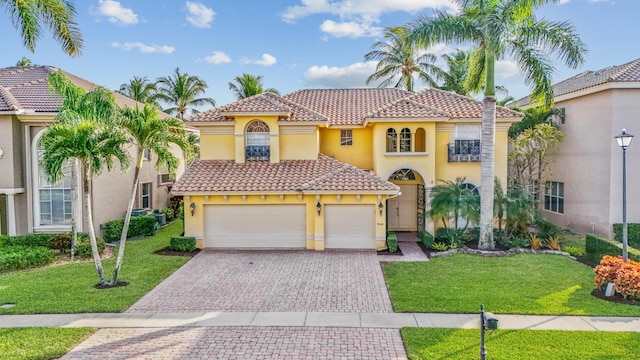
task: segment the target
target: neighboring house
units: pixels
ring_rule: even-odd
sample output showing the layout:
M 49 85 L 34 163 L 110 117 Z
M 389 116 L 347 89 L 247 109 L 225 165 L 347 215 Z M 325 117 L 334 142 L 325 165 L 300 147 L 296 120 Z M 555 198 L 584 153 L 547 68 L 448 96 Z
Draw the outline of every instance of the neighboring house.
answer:
M 0 68 L 0 155 L 0 233 L 10 235 L 45 232 L 54 233 L 71 231 L 72 198 L 71 165 L 65 170 L 65 179 L 55 184 L 51 184 L 39 165 L 40 138 L 46 130 L 46 126 L 54 121 L 63 100 L 50 92 L 47 82 L 47 76 L 58 69 L 46 66 Z M 95 230 L 99 233 L 100 224 L 124 216 L 130 195 L 130 191 L 133 180 L 133 171 L 121 172 L 118 165 L 112 173 L 104 170 L 100 176 L 94 179 L 92 189 Z M 167 172 L 154 169 L 155 159 L 148 159 L 141 170 L 136 207 L 149 209 L 166 207 L 169 191 L 168 185 L 173 184 Z M 79 229 L 86 231 L 86 216 L 83 212 L 81 186 L 77 186 L 77 198 L 81 200 L 74 206 L 77 212 Z M 65 72 L 66 76 L 76 85 L 88 90 L 98 85 Z M 116 101 L 122 106 L 134 107 L 137 103 L 133 100 L 115 92 Z M 161 116 L 169 116 L 161 112 Z
M 464 176 L 472 187 L 480 184 L 480 130 L 482 107 L 481 102 L 445 91 L 430 89 L 415 94 L 397 89 L 348 89 L 302 90 L 283 96 L 267 92 L 192 116 L 186 123 L 200 130 L 201 159 L 192 164 L 174 186 L 172 193 L 185 196 L 185 236 L 195 236 L 199 247 L 224 248 L 301 248 L 321 250 L 331 248 L 385 248 L 386 230 L 411 231 L 434 228 L 432 222 L 424 216 L 428 208 L 428 191 L 440 180 L 451 180 Z M 521 120 L 523 114 L 499 107 L 497 111 L 495 166 L 496 175 L 505 182 L 507 174 L 507 131 L 512 122 Z
M 594 233 L 613 238 L 612 224 L 622 222 L 622 151 L 614 138 L 624 128 L 631 134 L 640 135 L 640 58 L 622 65 L 609 67 L 596 71 L 586 71 L 554 85 L 555 106 L 562 114 L 553 118 L 564 135 L 564 140 L 560 145 L 558 151 L 552 154 L 551 175 L 541 200 L 540 208 L 550 221 L 560 226 L 581 233 Z M 640 180 L 640 141 L 636 139 L 627 150 L 627 198 L 629 222 L 640 222 L 640 189 L 637 185 Z M 524 108 L 533 106 L 527 97 L 518 101 L 519 105 Z

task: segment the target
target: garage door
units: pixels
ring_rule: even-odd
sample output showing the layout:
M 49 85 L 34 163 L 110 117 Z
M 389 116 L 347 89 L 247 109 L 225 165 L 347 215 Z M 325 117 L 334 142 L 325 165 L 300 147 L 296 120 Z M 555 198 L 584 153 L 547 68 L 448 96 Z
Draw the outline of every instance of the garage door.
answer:
M 375 249 L 375 207 L 372 205 L 325 205 L 325 248 Z
M 205 222 L 204 227 L 205 247 L 214 248 L 306 248 L 305 215 L 305 205 L 206 205 L 204 209 Z

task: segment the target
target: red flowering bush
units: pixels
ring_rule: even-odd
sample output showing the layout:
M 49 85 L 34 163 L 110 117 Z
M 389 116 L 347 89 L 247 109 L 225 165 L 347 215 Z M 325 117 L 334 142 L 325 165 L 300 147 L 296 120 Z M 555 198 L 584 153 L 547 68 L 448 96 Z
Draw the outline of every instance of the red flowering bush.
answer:
M 601 291 L 608 282 L 614 283 L 615 291 L 619 293 L 625 298 L 640 299 L 640 263 L 630 260 L 625 263 L 620 256 L 616 257 L 605 255 L 598 266 L 594 270 L 596 275 L 594 283 Z

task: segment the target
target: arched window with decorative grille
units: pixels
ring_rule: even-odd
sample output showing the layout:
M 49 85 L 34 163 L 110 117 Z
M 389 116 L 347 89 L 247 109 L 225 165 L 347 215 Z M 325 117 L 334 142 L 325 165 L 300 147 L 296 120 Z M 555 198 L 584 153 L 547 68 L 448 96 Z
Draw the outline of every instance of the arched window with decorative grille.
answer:
M 265 160 L 270 160 L 270 130 L 267 124 L 259 120 L 255 120 L 248 124 L 246 130 L 246 161 Z
M 409 128 L 404 128 L 401 130 L 400 137 L 400 143 L 399 141 L 400 148 L 400 152 L 411 152 L 411 132 Z
M 387 133 L 386 152 L 396 152 L 397 150 L 397 133 L 395 129 L 391 128 L 390 127 L 387 131 Z

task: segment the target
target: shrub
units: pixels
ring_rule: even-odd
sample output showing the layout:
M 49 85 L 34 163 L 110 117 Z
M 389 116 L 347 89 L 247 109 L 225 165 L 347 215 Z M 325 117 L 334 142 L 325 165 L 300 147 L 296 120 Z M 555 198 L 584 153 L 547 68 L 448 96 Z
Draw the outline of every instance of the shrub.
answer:
M 90 240 L 88 236 L 78 236 L 78 242 L 75 255 L 80 258 L 92 258 L 92 252 L 91 247 Z M 99 254 L 103 252 L 106 246 L 104 240 L 98 237 L 96 240 Z
M 517 248 L 524 248 L 530 245 L 530 241 L 526 238 L 512 234 L 500 245 L 503 245 L 506 249 Z
M 563 250 L 564 251 L 575 257 L 584 255 L 584 250 L 580 248 L 576 247 L 566 246 L 568 247 L 564 247 Z
M 537 250 L 541 248 L 543 244 L 542 241 L 537 235 L 533 234 L 530 236 L 529 243 L 530 245 L 532 250 Z
M 614 283 L 616 292 L 620 293 L 625 299 L 629 297 L 636 299 L 640 298 L 640 263 L 630 260 L 627 262 L 623 262 L 622 258 L 605 255 L 600 262 L 594 269 L 595 276 L 594 283 L 601 291 L 607 283 Z
M 5 246 L 0 251 L 0 271 L 18 270 L 33 267 L 45 265 L 52 261 L 53 257 L 53 251 L 47 247 L 37 246 Z
M 544 245 L 549 249 L 552 250 L 561 250 L 561 246 L 558 237 L 550 237 L 545 243 Z
M 129 228 L 127 234 L 127 238 L 142 236 L 151 236 L 155 234 L 155 216 L 136 216 L 131 218 Z M 124 218 L 118 218 L 104 224 L 104 239 L 109 242 L 119 241 L 121 236 L 124 222 Z
M 420 239 L 422 244 L 427 248 L 432 248 L 432 247 L 434 243 L 434 238 L 432 234 L 427 231 L 422 230 L 418 232 L 418 236 Z
M 389 252 L 393 253 L 397 252 L 398 248 L 398 243 L 396 234 L 392 231 L 388 231 L 387 233 L 387 237 L 386 241 L 388 250 Z
M 552 237 L 556 237 L 560 235 L 562 231 L 562 229 L 556 225 L 550 222 L 541 214 L 537 213 L 535 220 L 535 225 L 537 229 L 536 234 L 539 238 L 543 239 L 547 239 Z
M 195 237 L 176 236 L 172 236 L 170 240 L 169 249 L 172 250 L 177 251 L 190 252 L 196 250 L 196 241 Z
M 586 255 L 592 262 L 598 263 L 604 255 L 617 256 L 622 255 L 622 245 L 618 242 L 603 238 L 593 234 L 586 234 Z M 633 260 L 640 261 L 640 250 L 632 248 L 628 248 L 628 257 Z
M 5 235 L 0 235 L 0 248 L 2 248 L 4 244 L 5 245 L 8 240 L 9 236 Z
M 175 214 L 174 210 L 170 207 L 167 207 L 160 210 L 161 213 L 165 214 L 166 218 L 166 219 L 168 222 L 174 220 Z
M 52 249 L 60 251 L 61 253 L 65 253 L 70 252 L 71 245 L 72 239 L 72 233 L 64 233 L 62 234 L 55 234 L 51 236 Z
M 628 237 L 628 245 L 637 249 L 640 249 L 640 223 L 627 223 Z M 622 224 L 613 224 L 613 228 L 615 236 L 615 240 L 622 243 Z
M 184 200 L 181 200 L 179 203 L 178 207 L 177 216 L 179 219 L 184 220 Z
M 441 242 L 437 242 L 433 244 L 432 249 L 438 251 L 445 251 L 449 248 L 447 245 L 447 244 Z
M 52 248 L 51 235 L 47 234 L 25 234 L 27 235 L 14 236 L 10 236 L 5 239 L 4 245 L 9 246 L 16 246 L 37 247 L 41 247 Z
M 465 236 L 465 232 L 462 228 L 457 230 L 453 228 L 447 228 L 443 227 L 436 230 L 436 241 L 445 243 L 450 246 L 459 247 L 465 244 L 468 238 Z

